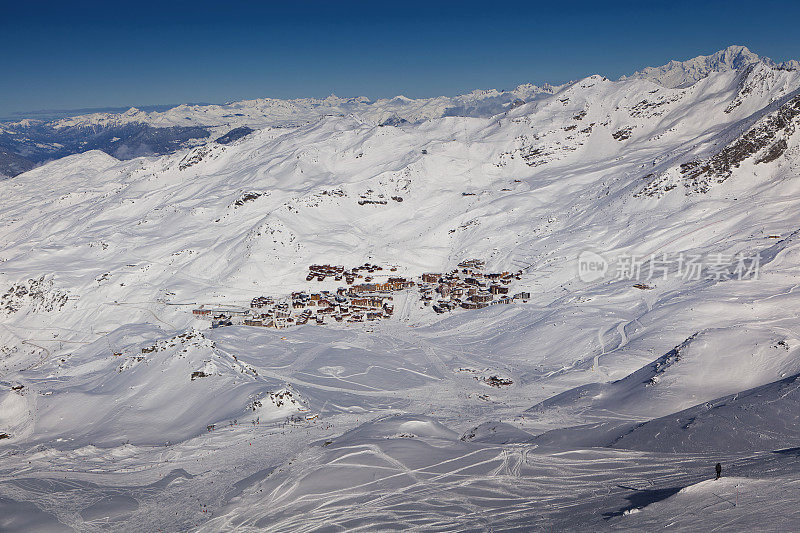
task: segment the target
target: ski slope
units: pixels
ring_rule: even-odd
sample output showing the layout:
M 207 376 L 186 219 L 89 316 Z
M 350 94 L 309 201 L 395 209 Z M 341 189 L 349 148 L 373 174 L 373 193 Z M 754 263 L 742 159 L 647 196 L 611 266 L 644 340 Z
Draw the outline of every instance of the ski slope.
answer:
M 614 81 L 596 74 L 566 85 L 514 96 L 527 102 L 448 117 L 452 102 L 329 100 L 339 111 L 282 124 L 262 122 L 268 107 L 293 116 L 295 109 L 267 101 L 239 106 L 261 109 L 261 118 L 228 123 L 257 130 L 228 144 L 210 142 L 163 156 L 120 161 L 99 150 L 70 155 L 0 183 L 0 437 L 0 530 L 249 530 L 504 529 L 583 530 L 721 527 L 744 532 L 777 514 L 769 529 L 790 529 L 796 520 L 797 447 L 796 392 L 800 363 L 798 254 L 800 75 L 795 63 L 776 64 L 738 46 L 720 53 L 651 69 Z M 470 257 L 484 259 L 489 272 L 523 271 L 518 288 L 532 294 L 526 302 L 436 315 L 409 290 L 395 294 L 395 316 L 374 323 L 309 325 L 281 329 L 240 326 L 214 328 L 191 313 L 200 304 L 247 307 L 255 296 L 287 297 L 293 290 L 336 290 L 336 282 L 305 281 L 309 264 L 396 266 L 398 276 L 448 271 Z M 675 257 L 717 258 L 717 275 L 686 276 Z M 587 250 L 607 261 L 605 276 L 583 277 L 577 258 Z M 618 275 L 632 256 L 640 258 L 639 279 Z M 208 126 L 239 104 L 208 109 Z M 133 119 L 175 124 L 169 111 Z M 737 258 L 747 258 L 749 276 L 735 276 Z M 725 478 L 709 482 L 715 462 L 723 462 Z M 386 122 L 401 109 L 414 110 L 407 120 Z M 475 93 L 480 101 L 511 96 Z

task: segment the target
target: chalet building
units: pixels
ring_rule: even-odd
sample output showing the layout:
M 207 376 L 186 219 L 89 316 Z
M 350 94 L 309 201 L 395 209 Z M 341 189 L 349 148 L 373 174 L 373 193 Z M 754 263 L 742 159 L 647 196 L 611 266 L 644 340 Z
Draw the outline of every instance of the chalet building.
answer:
M 296 322 L 298 325 L 302 325 L 307 323 L 311 319 L 313 315 L 311 310 L 306 309 L 306 310 L 301 313 L 298 317 Z
M 504 287 L 499 285 L 491 285 L 489 288 L 491 294 L 501 295 L 508 294 L 508 287 Z
M 309 273 L 306 278 L 308 282 L 316 277 L 318 281 L 324 281 L 326 277 L 330 276 L 334 277 L 338 275 L 340 276 L 344 271 L 344 267 L 340 265 L 335 266 L 327 265 L 311 265 L 309 268 Z
M 431 273 L 424 273 L 421 278 L 423 282 L 428 283 L 437 283 L 441 277 L 441 274 Z
M 232 322 L 228 316 L 224 315 L 217 315 L 212 318 L 212 328 L 216 328 L 220 327 L 231 326 Z
M 274 302 L 272 298 L 264 296 L 260 296 L 255 298 L 251 301 L 251 308 L 263 308 L 272 305 Z
M 210 316 L 212 312 L 211 309 L 204 309 L 200 308 L 202 309 L 195 309 L 191 312 L 195 315 L 198 316 L 206 317 Z
M 354 285 L 351 289 L 351 293 L 366 292 L 375 292 L 377 289 L 377 285 L 370 283 L 362 283 L 364 284 Z
M 491 302 L 494 296 L 490 293 L 478 293 L 471 296 L 470 301 L 478 303 L 482 303 Z
M 479 259 L 471 259 L 469 260 L 465 260 L 458 264 L 459 268 L 466 269 L 483 269 L 485 265 L 485 262 Z

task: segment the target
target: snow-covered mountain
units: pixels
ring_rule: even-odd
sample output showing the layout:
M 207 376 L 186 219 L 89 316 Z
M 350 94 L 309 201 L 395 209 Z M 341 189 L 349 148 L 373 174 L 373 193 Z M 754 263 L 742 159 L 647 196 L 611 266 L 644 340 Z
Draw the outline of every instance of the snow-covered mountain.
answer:
M 671 88 L 678 88 L 687 87 L 715 72 L 724 72 L 732 70 L 743 70 L 753 65 L 762 64 L 772 69 L 793 70 L 800 68 L 800 62 L 793 60 L 777 63 L 768 58 L 759 56 L 744 46 L 734 45 L 706 56 L 701 56 L 685 61 L 679 61 L 673 60 L 661 67 L 648 67 L 629 76 L 624 76 L 620 79 L 647 79 Z
M 412 527 L 446 529 L 531 527 L 594 530 L 648 524 L 650 502 L 680 523 L 679 509 L 707 506 L 702 524 L 758 513 L 758 507 L 722 507 L 702 482 L 721 461 L 744 493 L 755 494 L 772 472 L 781 471 L 785 485 L 800 480 L 797 453 L 772 451 L 795 446 L 794 391 L 800 370 L 798 275 L 800 132 L 800 71 L 732 47 L 714 55 L 644 71 L 614 82 L 596 74 L 563 86 L 477 93 L 452 99 L 367 101 L 363 99 L 266 100 L 68 119 L 48 127 L 203 127 L 229 136 L 160 155 L 120 160 L 99 149 L 69 155 L 0 182 L 0 437 L 0 517 L 0 528 L 69 527 L 91 530 L 109 522 L 122 529 L 310 529 L 335 524 L 342 529 Z M 310 265 L 341 265 L 347 269 L 368 263 L 360 285 L 400 276 L 418 285 L 391 292 L 393 312 L 373 321 L 335 322 L 310 305 L 292 310 L 296 319 L 307 308 L 324 321 L 278 329 L 232 318 L 261 296 L 291 303 L 290 293 L 304 291 L 329 300 L 346 281 L 308 274 Z M 462 271 L 468 259 L 480 259 L 521 297 L 504 304 L 434 313 L 432 305 L 450 298 L 423 274 Z M 212 309 L 236 324 L 214 328 L 201 317 Z M 793 509 L 797 498 L 788 494 L 775 507 Z M 586 254 L 600 270 L 584 271 Z M 425 286 L 441 291 L 428 302 Z
M 97 149 L 121 159 L 128 159 L 145 155 L 166 155 L 180 149 L 201 145 L 208 141 L 224 137 L 229 131 L 244 128 L 254 129 L 304 125 L 326 116 L 353 115 L 373 124 L 393 125 L 409 122 L 414 123 L 447 116 L 489 117 L 557 92 L 565 86 L 525 84 L 510 90 L 478 90 L 460 96 L 411 99 L 401 95 L 393 98 L 372 100 L 366 97 L 343 98 L 332 95 L 326 98 L 306 98 L 287 100 L 266 98 L 215 105 L 182 105 L 163 111 L 144 111 L 134 108 L 121 113 L 100 112 L 47 121 L 26 119 L 0 124 L 0 176 L 13 176 L 36 165 L 71 154 Z M 778 63 L 758 56 L 742 46 L 732 46 L 713 54 L 684 61 L 673 61 L 661 67 L 649 67 L 622 79 L 647 79 L 669 88 L 688 87 L 713 72 L 740 71 L 761 66 L 774 70 L 797 70 L 800 65 L 797 60 Z
M 386 125 L 420 121 L 447 116 L 490 116 L 540 96 L 552 94 L 558 88 L 551 86 L 522 85 L 512 90 L 477 90 L 465 95 L 422 99 L 410 99 L 403 96 L 372 101 L 365 97 L 343 98 L 332 95 L 324 99 L 308 98 L 285 100 L 268 98 L 228 103 L 223 105 L 181 105 L 165 111 L 144 111 L 134 108 L 122 113 L 95 113 L 48 121 L 26 119 L 9 123 L 0 123 L 0 149 L 9 153 L 0 152 L 0 175 L 13 176 L 33 165 L 96 148 L 123 160 L 144 155 L 162 155 L 217 139 L 236 129 L 295 126 L 309 123 L 326 116 L 355 115 L 366 121 Z M 22 159 L 29 166 L 12 165 L 12 158 Z
M 515 101 L 533 99 L 540 95 L 552 94 L 558 88 L 548 85 L 541 87 L 528 84 L 519 86 L 512 90 L 478 90 L 460 96 L 411 99 L 401 95 L 388 99 L 371 100 L 366 97 L 343 98 L 333 95 L 323 99 L 309 98 L 286 100 L 267 98 L 234 102 L 221 105 L 182 105 L 163 112 L 143 112 L 133 108 L 121 114 L 98 113 L 63 119 L 54 122 L 53 127 L 60 128 L 82 126 L 104 126 L 137 123 L 142 123 L 157 127 L 180 126 L 232 127 L 245 126 L 254 127 L 279 126 L 303 124 L 324 116 L 355 114 L 366 120 L 379 124 L 392 119 L 414 122 L 451 115 L 467 116 L 492 115 L 503 110 Z

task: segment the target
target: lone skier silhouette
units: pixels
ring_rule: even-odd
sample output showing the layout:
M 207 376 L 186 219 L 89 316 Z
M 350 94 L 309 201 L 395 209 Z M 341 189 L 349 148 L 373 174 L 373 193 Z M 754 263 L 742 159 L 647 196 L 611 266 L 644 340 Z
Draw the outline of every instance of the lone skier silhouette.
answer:
M 722 467 L 720 463 L 717 463 L 715 467 L 716 475 L 716 480 L 720 479 L 722 471 Z

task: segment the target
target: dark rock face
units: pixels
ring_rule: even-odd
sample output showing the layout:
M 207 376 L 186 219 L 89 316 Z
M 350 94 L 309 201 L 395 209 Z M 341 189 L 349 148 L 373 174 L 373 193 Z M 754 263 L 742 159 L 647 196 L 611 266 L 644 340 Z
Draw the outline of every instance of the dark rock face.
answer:
M 800 95 L 785 104 L 778 110 L 760 121 L 737 140 L 706 161 L 694 161 L 681 165 L 681 172 L 684 177 L 684 185 L 696 192 L 707 192 L 713 183 L 722 183 L 731 176 L 733 169 L 738 168 L 741 163 L 767 147 L 766 153 L 756 160 L 756 163 L 765 163 L 773 161 L 783 154 L 787 147 L 787 143 L 783 134 L 788 136 L 794 133 L 795 124 L 792 120 L 800 114 Z
M 628 139 L 632 136 L 633 127 L 627 127 L 617 131 L 612 134 L 612 139 L 619 141 L 623 141 Z
M 257 192 L 246 192 L 239 198 L 234 202 L 234 207 L 238 207 L 242 206 L 246 203 L 255 200 L 263 195 L 263 193 Z
M 686 194 L 708 192 L 713 185 L 725 182 L 746 159 L 754 158 L 754 164 L 765 164 L 777 160 L 788 148 L 787 139 L 795 133 L 798 117 L 800 117 L 800 95 L 796 95 L 776 110 L 760 119 L 742 135 L 715 154 L 708 158 L 699 160 L 693 160 L 680 164 L 679 169 L 682 184 L 686 190 Z M 660 196 L 668 191 L 677 187 L 674 183 L 670 183 L 664 175 L 659 175 L 633 196 Z
M 781 139 L 771 146 L 760 158 L 756 160 L 756 163 L 769 163 L 775 160 L 781 156 L 786 150 L 788 146 L 786 139 Z
M 387 119 L 379 125 L 382 126 L 398 126 L 409 123 L 406 119 L 394 116 Z
M 0 313 L 7 314 L 15 313 L 27 306 L 31 306 L 35 311 L 51 312 L 60 310 L 68 301 L 68 295 L 55 287 L 53 281 L 43 275 L 38 278 L 32 278 L 20 283 L 13 285 L 0 296 Z
M 216 139 L 217 143 L 226 145 L 234 142 L 248 135 L 254 131 L 256 131 L 246 126 L 242 126 L 234 129 L 230 131 L 224 135 Z

